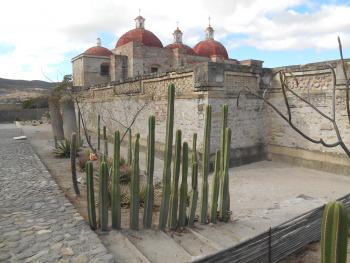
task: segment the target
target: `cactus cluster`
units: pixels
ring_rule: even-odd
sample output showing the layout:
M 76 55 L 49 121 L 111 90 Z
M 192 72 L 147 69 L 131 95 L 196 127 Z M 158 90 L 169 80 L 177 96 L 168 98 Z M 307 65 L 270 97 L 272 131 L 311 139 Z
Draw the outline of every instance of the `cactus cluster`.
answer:
M 345 263 L 347 258 L 348 227 L 348 210 L 345 204 L 339 201 L 333 201 L 328 203 L 327 203 L 324 209 L 322 222 L 321 233 L 321 263 Z

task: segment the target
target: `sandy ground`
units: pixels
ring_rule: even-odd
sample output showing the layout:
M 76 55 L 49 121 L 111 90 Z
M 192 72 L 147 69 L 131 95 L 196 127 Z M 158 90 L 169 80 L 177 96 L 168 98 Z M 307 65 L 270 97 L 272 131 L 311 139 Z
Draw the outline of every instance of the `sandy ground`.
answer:
M 337 175 L 276 162 L 264 161 L 230 169 L 230 190 L 232 217 L 230 223 L 211 226 L 199 225 L 195 228 L 179 234 L 161 232 L 152 230 L 148 231 L 143 230 L 136 232 L 125 230 L 120 232 L 112 231 L 101 237 L 110 250 L 119 256 L 121 262 L 161 262 L 167 254 L 168 262 L 186 262 L 198 256 L 211 253 L 235 244 L 264 231 L 302 213 L 319 206 L 330 200 L 338 198 L 349 193 L 350 177 Z M 31 142 L 58 182 L 74 204 L 84 214 L 86 210 L 85 197 L 75 197 L 70 184 L 69 162 L 62 161 L 61 167 L 57 167 L 57 163 L 61 160 L 49 156 L 53 144 L 49 125 L 41 125 L 39 126 L 23 126 L 24 133 L 30 138 Z M 317 245 L 311 245 L 308 250 L 289 258 L 287 262 L 319 262 Z M 160 179 L 162 167 L 162 160 L 156 159 L 156 177 Z M 142 170 L 145 166 L 145 156 L 141 153 L 140 160 Z M 130 250 L 137 254 L 136 261 L 128 257 Z M 155 253 L 154 248 L 159 246 L 163 248 Z M 53 162 L 55 163 L 55 169 L 50 169 Z M 111 144 L 108 149 L 113 149 Z

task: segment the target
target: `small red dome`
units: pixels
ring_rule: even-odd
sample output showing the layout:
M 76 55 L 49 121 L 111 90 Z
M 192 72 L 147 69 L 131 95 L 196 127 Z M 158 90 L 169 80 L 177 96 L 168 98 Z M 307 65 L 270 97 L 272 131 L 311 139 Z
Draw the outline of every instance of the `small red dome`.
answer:
M 103 56 L 108 56 L 108 57 L 113 54 L 110 50 L 104 47 L 100 46 L 95 46 L 93 47 L 92 47 L 88 49 L 83 53 L 86 55 Z
M 173 43 L 168 45 L 167 44 L 166 48 L 173 49 L 178 48 L 186 54 L 191 55 L 196 55 L 192 48 L 184 44 L 180 43 Z
M 226 48 L 219 42 L 212 39 L 208 39 L 203 41 L 202 41 L 195 45 L 195 47 L 193 49 L 196 54 L 200 56 L 204 56 L 209 57 L 216 56 L 221 57 L 224 59 L 228 59 L 228 54 Z
M 157 47 L 162 48 L 163 46 L 161 42 L 156 35 L 149 31 L 143 28 L 137 28 L 127 32 L 119 38 L 118 43 L 117 41 L 116 48 L 117 48 L 128 43 L 132 41 L 138 42 L 146 46 Z

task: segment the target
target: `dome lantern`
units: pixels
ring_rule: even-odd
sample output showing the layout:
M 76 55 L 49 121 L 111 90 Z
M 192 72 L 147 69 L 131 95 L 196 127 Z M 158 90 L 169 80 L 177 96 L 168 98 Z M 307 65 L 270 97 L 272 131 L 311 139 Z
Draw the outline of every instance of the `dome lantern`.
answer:
M 209 19 L 209 24 L 205 31 L 206 36 L 206 40 L 214 40 L 214 30 L 211 26 L 210 23 L 210 19 L 211 19 L 209 16 L 208 21 Z
M 136 28 L 143 29 L 145 28 L 145 18 L 143 18 L 140 14 L 141 10 L 139 8 L 139 14 L 135 19 L 136 24 Z
M 173 32 L 174 42 L 175 43 L 182 43 L 182 36 L 183 34 L 179 28 L 177 26 L 177 29 Z
M 99 46 L 100 48 L 101 44 L 101 39 L 99 38 L 97 38 L 97 41 L 96 46 Z

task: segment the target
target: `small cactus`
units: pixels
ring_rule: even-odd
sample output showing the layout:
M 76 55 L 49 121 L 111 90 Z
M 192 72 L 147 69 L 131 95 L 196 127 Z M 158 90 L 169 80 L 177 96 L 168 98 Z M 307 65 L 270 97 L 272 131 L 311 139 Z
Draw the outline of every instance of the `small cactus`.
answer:
M 192 171 L 191 169 L 192 177 L 192 181 L 191 186 L 192 188 L 190 200 L 189 211 L 188 213 L 189 215 L 188 225 L 193 227 L 194 223 L 194 219 L 197 206 L 198 198 L 198 169 L 197 156 L 196 147 L 197 135 L 196 132 L 193 136 L 192 157 Z
M 177 225 L 178 200 L 178 183 L 180 171 L 181 157 L 181 134 L 182 136 L 181 130 L 177 130 L 176 132 L 175 149 L 175 153 L 173 165 L 173 173 L 172 186 L 170 200 L 169 220 L 168 224 L 170 229 L 176 229 Z
M 98 115 L 97 128 L 97 149 L 99 152 L 100 148 L 100 138 L 101 140 L 100 136 L 101 138 L 100 125 L 100 115 Z
M 216 153 L 215 164 L 215 171 L 214 176 L 212 182 L 211 209 L 210 217 L 211 221 L 211 222 L 215 224 L 217 222 L 217 218 L 218 198 L 219 193 L 220 177 L 220 151 L 217 151 Z
M 347 258 L 348 227 L 348 210 L 345 204 L 339 201 L 334 201 L 326 204 L 324 209 L 322 222 L 321 233 L 321 263 L 345 263 Z
M 70 152 L 71 166 L 72 178 L 73 186 L 74 190 L 77 195 L 80 195 L 80 192 L 78 186 L 76 171 L 76 161 L 77 143 L 77 135 L 75 132 L 71 134 L 71 141 Z
M 130 127 L 128 130 L 128 148 L 127 159 L 127 163 L 130 167 L 132 164 L 132 133 Z
M 220 219 L 226 223 L 229 219 L 229 208 L 230 210 L 229 201 L 229 170 L 230 152 L 231 134 L 231 130 L 230 128 L 226 128 L 225 134 L 225 138 L 224 159 L 224 168 L 223 172 L 224 174 L 222 175 L 223 179 L 222 187 L 223 191 L 221 193 L 221 200 L 222 200 L 220 204 Z
M 139 226 L 139 198 L 140 200 L 139 193 L 139 183 L 140 179 L 139 176 L 140 172 L 139 165 L 139 140 L 140 136 L 141 135 L 137 134 L 134 146 L 134 152 L 133 154 L 134 156 L 132 164 L 132 174 L 130 188 L 130 228 L 134 230 L 138 230 Z
M 96 230 L 96 215 L 95 204 L 94 191 L 93 172 L 93 165 L 91 161 L 88 161 L 85 166 L 86 175 L 87 179 L 86 178 L 87 186 L 87 198 L 88 214 L 88 218 L 90 227 L 92 230 Z
M 103 126 L 103 132 L 104 148 L 104 154 L 106 157 L 107 159 L 108 155 L 108 142 L 107 137 L 106 126 Z
M 154 169 L 155 147 L 155 118 L 153 115 L 149 117 L 149 127 L 147 145 L 147 173 L 146 171 L 147 177 L 146 195 L 145 199 L 144 210 L 143 222 L 144 228 L 150 228 L 152 224 L 152 216 L 154 197 L 153 177 Z
M 100 215 L 99 219 L 100 223 L 100 227 L 101 231 L 107 231 L 108 229 L 108 177 L 108 166 L 106 162 L 102 161 L 100 166 L 99 183 L 100 183 L 99 188 L 99 203 L 100 207 L 99 209 Z
M 159 223 L 159 227 L 162 231 L 165 227 L 167 222 L 168 215 L 169 205 L 171 178 L 171 173 L 172 151 L 173 134 L 174 118 L 174 108 L 175 92 L 175 88 L 174 84 L 170 84 L 168 88 L 168 101 L 167 116 L 166 133 L 164 155 L 163 179 L 162 200 L 160 210 Z
M 182 164 L 182 176 L 180 190 L 179 212 L 179 214 L 178 227 L 185 227 L 186 225 L 186 213 L 187 199 L 188 187 L 187 183 L 188 167 L 188 146 L 187 142 L 183 143 Z
M 120 178 L 120 135 L 119 131 L 115 131 L 114 142 L 114 153 L 113 164 L 112 185 L 112 198 L 111 202 L 112 216 L 112 228 L 116 229 L 120 229 L 121 225 L 121 199 Z
M 208 204 L 208 183 L 209 165 L 210 159 L 209 161 L 210 149 L 210 144 L 211 122 L 211 105 L 207 105 L 206 109 L 205 118 L 205 128 L 203 142 L 203 154 L 202 175 L 202 181 L 201 198 L 200 217 L 200 223 L 202 224 L 206 224 L 207 222 Z

